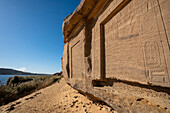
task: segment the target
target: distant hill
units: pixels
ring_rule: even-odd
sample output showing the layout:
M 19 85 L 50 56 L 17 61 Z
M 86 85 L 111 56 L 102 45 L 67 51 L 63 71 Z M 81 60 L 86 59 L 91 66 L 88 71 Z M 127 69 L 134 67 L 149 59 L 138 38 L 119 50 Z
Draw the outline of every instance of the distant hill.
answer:
M 44 74 L 36 73 L 24 72 L 12 69 L 4 68 L 0 68 L 0 75 L 52 75 L 50 74 Z

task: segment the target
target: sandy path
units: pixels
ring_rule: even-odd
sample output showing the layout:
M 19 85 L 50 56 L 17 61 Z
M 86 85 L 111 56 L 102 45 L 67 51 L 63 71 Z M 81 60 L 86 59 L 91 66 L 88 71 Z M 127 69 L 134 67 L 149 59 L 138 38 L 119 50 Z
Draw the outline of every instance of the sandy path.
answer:
M 110 113 L 110 108 L 104 105 L 101 107 L 99 107 L 99 105 L 94 104 L 84 96 L 80 94 L 75 90 L 65 83 L 64 79 L 62 79 L 59 83 L 55 83 L 55 84 L 46 88 L 40 90 L 27 96 L 9 104 L 4 106 L 0 107 L 0 113 L 8 113 L 6 112 L 15 113 Z M 116 111 L 111 111 L 113 112 L 115 112 Z

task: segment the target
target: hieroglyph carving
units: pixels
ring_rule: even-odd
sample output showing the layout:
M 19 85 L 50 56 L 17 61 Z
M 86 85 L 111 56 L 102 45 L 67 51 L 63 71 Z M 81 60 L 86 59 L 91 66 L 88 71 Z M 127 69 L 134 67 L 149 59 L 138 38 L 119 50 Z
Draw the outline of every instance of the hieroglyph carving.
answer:
M 145 45 L 145 53 L 146 57 L 145 55 L 146 61 L 146 63 L 147 67 L 154 68 L 155 67 L 159 67 L 161 63 L 160 55 L 158 43 L 155 41 L 147 41 Z

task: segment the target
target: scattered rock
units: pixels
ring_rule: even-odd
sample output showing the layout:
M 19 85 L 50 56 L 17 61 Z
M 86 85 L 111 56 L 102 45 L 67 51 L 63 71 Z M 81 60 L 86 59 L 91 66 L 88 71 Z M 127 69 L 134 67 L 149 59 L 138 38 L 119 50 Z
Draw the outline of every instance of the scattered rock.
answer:
M 73 107 L 75 104 L 76 102 L 77 104 L 78 100 L 74 101 L 73 101 L 70 107 Z
M 5 110 L 7 111 L 11 111 L 15 109 L 15 107 L 14 106 L 10 106 L 9 109 Z
M 25 100 L 29 100 L 35 98 L 33 97 L 28 97 L 30 98 L 26 98 Z
M 78 102 L 78 100 L 77 100 L 75 101 L 71 102 L 74 103 Z
M 38 92 L 33 95 L 36 96 L 42 93 L 40 92 Z
M 84 108 L 85 113 L 88 113 L 86 108 Z
M 97 107 L 99 108 L 97 109 L 102 110 L 103 107 L 99 106 Z
M 73 104 L 69 107 L 73 107 L 75 105 Z
M 83 105 L 83 108 L 87 106 Z
M 78 96 L 74 96 L 74 98 L 78 98 Z
M 103 109 L 106 111 L 112 111 L 112 108 L 108 106 L 105 106 L 104 104 Z
M 89 103 L 84 103 L 84 105 L 89 105 Z
M 145 98 L 139 98 L 135 101 L 140 101 L 144 99 Z
M 16 104 L 20 104 L 22 102 L 20 101 L 18 102 L 16 102 Z
M 103 107 L 102 110 L 106 111 L 106 108 Z
M 117 111 L 113 111 L 113 113 L 119 113 Z

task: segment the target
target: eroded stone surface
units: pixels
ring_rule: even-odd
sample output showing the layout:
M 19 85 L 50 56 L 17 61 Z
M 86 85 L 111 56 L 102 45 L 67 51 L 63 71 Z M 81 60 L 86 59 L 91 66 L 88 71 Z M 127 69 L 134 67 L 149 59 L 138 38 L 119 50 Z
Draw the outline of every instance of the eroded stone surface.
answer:
M 63 55 L 63 72 L 67 82 L 76 89 L 88 95 L 91 95 L 106 102 L 114 108 L 121 112 L 123 111 L 132 112 L 143 110 L 155 112 L 166 112 L 170 111 L 169 97 L 170 83 L 170 48 L 169 44 L 170 34 L 169 25 L 170 9 L 169 11 L 170 3 L 168 0 L 115 0 L 91 0 L 91 4 L 88 0 L 83 0 L 74 12 L 64 20 L 63 26 L 64 40 L 65 43 Z

